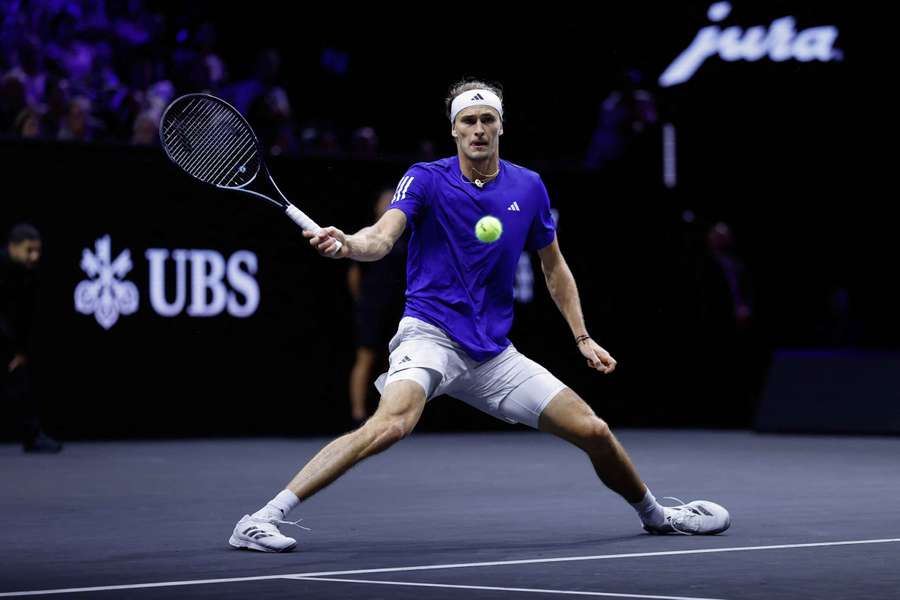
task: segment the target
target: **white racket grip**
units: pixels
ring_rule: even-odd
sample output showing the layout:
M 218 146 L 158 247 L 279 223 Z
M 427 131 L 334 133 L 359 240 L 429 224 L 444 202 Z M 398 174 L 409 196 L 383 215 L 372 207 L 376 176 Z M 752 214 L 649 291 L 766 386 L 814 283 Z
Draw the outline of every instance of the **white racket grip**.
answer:
M 288 217 L 290 218 L 303 229 L 309 231 L 318 231 L 322 228 L 303 212 L 295 206 L 289 203 L 285 211 Z M 337 254 L 342 247 L 342 243 L 336 239 L 336 250 L 331 254 Z

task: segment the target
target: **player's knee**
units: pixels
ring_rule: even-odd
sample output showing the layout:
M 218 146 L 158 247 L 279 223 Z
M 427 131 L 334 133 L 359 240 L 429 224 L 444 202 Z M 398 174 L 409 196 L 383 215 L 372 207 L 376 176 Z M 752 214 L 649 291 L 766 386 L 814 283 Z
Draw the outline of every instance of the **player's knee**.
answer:
M 372 419 L 365 424 L 372 429 L 375 447 L 379 450 L 386 449 L 409 435 L 412 430 L 412 426 L 408 425 L 405 419 L 401 417 L 388 417 L 390 418 Z
M 391 442 L 395 443 L 407 437 L 411 432 L 411 428 L 401 416 L 390 420 L 386 427 L 384 434 Z
M 612 433 L 607 423 L 595 415 L 591 415 L 584 418 L 582 426 L 583 430 L 583 436 L 586 444 L 593 446 L 605 446 L 609 444 L 612 437 Z

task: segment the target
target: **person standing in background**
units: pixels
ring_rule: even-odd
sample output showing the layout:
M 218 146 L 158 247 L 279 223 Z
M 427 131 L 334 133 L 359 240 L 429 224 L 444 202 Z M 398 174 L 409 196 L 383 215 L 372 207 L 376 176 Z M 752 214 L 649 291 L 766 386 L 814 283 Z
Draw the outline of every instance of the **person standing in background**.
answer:
M 42 251 L 41 235 L 35 227 L 24 223 L 13 226 L 9 234 L 6 248 L 0 251 L 0 356 L 2 363 L 0 370 L 0 389 L 11 407 L 11 411 L 19 416 L 22 426 L 23 449 L 27 452 L 56 453 L 61 452 L 62 444 L 42 432 L 37 405 L 31 386 L 31 337 L 37 291 L 37 271 Z
M 403 312 L 406 283 L 406 244 L 402 242 L 394 245 L 390 253 L 380 261 L 364 263 L 354 262 L 348 270 L 348 287 L 355 304 L 356 350 L 355 361 L 349 378 L 349 393 L 351 405 L 351 415 L 354 425 L 361 425 L 369 415 L 368 397 L 374 369 L 395 330 L 396 324 Z M 394 194 L 394 189 L 385 189 L 379 195 L 374 208 L 375 220 L 379 220 L 389 206 Z

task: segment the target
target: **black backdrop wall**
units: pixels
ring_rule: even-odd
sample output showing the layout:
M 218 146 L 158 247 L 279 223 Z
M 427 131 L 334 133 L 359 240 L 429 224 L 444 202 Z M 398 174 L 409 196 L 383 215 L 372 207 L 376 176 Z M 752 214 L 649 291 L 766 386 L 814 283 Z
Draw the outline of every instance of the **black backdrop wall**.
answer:
M 897 348 L 900 330 L 894 311 L 899 295 L 888 276 L 893 254 L 892 212 L 870 189 L 874 181 L 859 170 L 863 108 L 861 33 L 840 10 L 781 4 L 735 8 L 726 25 L 766 25 L 785 14 L 795 14 L 799 28 L 828 24 L 839 26 L 840 61 L 707 61 L 691 80 L 673 88 L 654 88 L 655 78 L 709 21 L 704 3 L 658 15 L 611 14 L 601 22 L 572 19 L 524 36 L 504 28 L 490 66 L 454 51 L 455 29 L 447 22 L 433 36 L 418 36 L 416 53 L 403 40 L 358 27 L 325 27 L 281 46 L 296 111 L 376 126 L 388 157 L 405 154 L 408 128 L 438 142 L 439 154 L 451 154 L 439 100 L 448 82 L 467 72 L 504 81 L 510 109 L 502 156 L 541 172 L 560 214 L 559 240 L 578 282 L 590 330 L 620 361 L 616 376 L 604 378 L 585 369 L 561 317 L 546 294 L 536 262 L 534 302 L 518 307 L 512 338 L 518 347 L 568 382 L 614 425 L 749 425 L 771 348 L 839 346 Z M 29 219 L 46 235 L 35 369 L 48 420 L 62 437 L 326 432 L 344 428 L 347 412 L 346 377 L 353 358 L 353 329 L 345 263 L 321 259 L 310 251 L 294 225 L 267 205 L 202 188 L 169 166 L 159 150 L 9 141 L 0 145 L 7 181 L 0 202 L 0 226 Z M 413 159 L 363 160 L 339 157 L 273 160 L 272 169 L 284 192 L 321 223 L 352 230 L 367 223 L 376 192 L 394 185 Z M 587 172 L 580 167 L 600 103 L 615 86 L 615 73 L 631 65 L 645 71 L 661 115 L 640 149 L 607 169 Z M 753 334 L 736 344 L 717 319 L 723 310 L 705 265 L 705 229 L 718 218 L 730 222 L 755 283 L 756 298 Z M 123 277 L 139 291 L 139 306 L 107 328 L 75 308 L 75 289 L 89 277 L 81 267 L 85 249 L 95 255 L 107 235 L 112 260 L 129 250 L 132 266 Z M 423 428 L 497 426 L 459 403 L 440 400 L 427 409 Z M 164 263 L 165 304 L 175 303 L 179 281 L 183 282 L 185 306 L 164 317 L 152 306 L 150 252 Z M 678 182 L 673 188 L 662 185 L 662 124 L 669 122 L 677 133 Z M 329 47 L 351 56 L 349 76 L 339 81 L 319 68 L 318 56 Z M 236 23 L 217 16 L 223 56 L 241 65 Z M 399 121 L 383 88 L 407 72 L 403 118 Z M 843 292 L 851 298 L 850 324 L 835 337 L 833 299 Z M 225 272 L 213 291 L 195 287 L 196 274 L 222 266 Z M 214 316 L 191 316 L 221 294 L 226 308 Z M 245 308 L 258 285 L 258 305 L 250 316 L 229 315 Z M 291 28 L 268 15 L 272 27 Z M 327 99 L 307 91 L 329 89 Z M 176 254 L 185 266 L 179 277 Z
M 321 259 L 310 250 L 294 225 L 267 204 L 236 194 L 207 190 L 171 167 L 158 152 L 95 147 L 4 145 L 0 157 L 28 187 L 3 205 L 6 224 L 26 217 L 43 230 L 46 248 L 37 334 L 38 382 L 52 420 L 65 436 L 219 433 L 308 433 L 342 428 L 347 413 L 346 378 L 353 356 L 353 323 L 344 262 Z M 535 262 L 535 301 L 518 307 L 512 338 L 520 348 L 563 378 L 617 425 L 748 424 L 752 407 L 722 372 L 723 360 L 735 358 L 713 316 L 716 300 L 703 276 L 703 224 L 684 222 L 676 200 L 657 183 L 609 182 L 594 173 L 546 172 L 545 179 L 559 213 L 559 240 L 578 282 L 590 330 L 621 362 L 615 377 L 603 378 L 584 367 L 563 321 L 548 297 Z M 795 251 L 796 234 L 780 237 L 800 216 L 782 209 L 777 220 L 756 212 L 742 213 L 734 226 L 758 239 L 749 257 L 759 276 L 761 323 L 750 359 L 764 362 L 766 346 L 817 344 L 815 315 L 784 305 L 785 299 L 815 307 L 827 301 L 819 292 L 835 282 L 829 266 L 861 257 L 816 246 L 816 257 Z M 333 160 L 276 161 L 272 167 L 284 191 L 323 223 L 335 223 L 351 231 L 367 222 L 376 191 L 404 170 L 403 164 Z M 81 266 L 86 250 L 99 259 L 97 241 L 108 236 L 112 262 L 128 250 L 132 266 L 120 279 L 134 283 L 139 293 L 138 309 L 105 328 L 94 315 L 76 311 L 75 292 L 80 282 L 91 279 Z M 423 428 L 490 426 L 490 422 L 457 403 L 438 401 L 429 409 Z M 207 279 L 220 260 L 226 268 L 211 287 L 222 288 L 227 304 L 215 317 L 189 314 L 216 302 L 213 290 L 196 289 L 196 261 Z M 151 260 L 153 254 L 164 257 L 163 296 L 174 316 L 161 316 L 151 300 Z M 856 237 L 841 215 L 818 214 L 815 236 Z M 241 314 L 255 293 L 249 279 L 258 285 L 258 305 L 250 316 L 229 315 L 227 296 Z M 178 250 L 185 251 L 183 274 L 176 266 Z M 184 286 L 184 307 L 176 306 L 179 285 Z M 801 247 L 814 243 L 801 236 Z
M 353 318 L 346 282 L 346 264 L 315 256 L 292 223 L 264 203 L 239 195 L 206 189 L 174 169 L 157 150 L 18 144 L 2 148 L 2 157 L 30 187 L 26 195 L 4 205 L 4 223 L 26 218 L 43 230 L 45 245 L 36 347 L 39 386 L 50 413 L 68 435 L 118 435 L 202 432 L 310 432 L 342 427 L 347 412 L 346 377 L 353 358 Z M 625 341 L 652 360 L 659 353 L 657 296 L 677 292 L 670 268 L 678 266 L 679 254 L 665 247 L 674 243 L 663 224 L 669 210 L 647 219 L 645 203 L 610 203 L 598 219 L 596 202 L 605 195 L 594 175 L 570 173 L 547 179 L 560 211 L 560 239 L 580 283 L 586 309 L 598 338 L 615 348 Z M 375 194 L 404 171 L 405 164 L 340 160 L 276 161 L 272 167 L 283 190 L 322 223 L 336 223 L 351 231 L 367 223 Z M 580 388 L 587 397 L 605 395 L 617 383 L 592 376 L 583 366 L 564 323 L 546 293 L 535 262 L 536 294 L 532 304 L 520 306 L 513 337 L 519 347 Z M 108 277 L 136 285 L 139 296 L 137 311 L 113 319 L 78 312 L 75 295 L 81 281 L 96 279 L 83 269 L 85 253 L 104 261 L 99 244 L 108 243 L 107 266 L 129 253 L 131 268 Z M 473 416 L 467 408 L 433 418 L 434 426 L 466 426 Z M 216 291 L 206 288 L 223 288 L 226 306 L 212 317 L 195 314 L 214 309 Z M 228 295 L 239 313 L 253 309 L 248 299 L 258 295 L 258 305 L 249 317 L 229 314 Z M 240 259 L 236 283 L 227 263 Z M 151 257 L 165 267 L 154 280 Z M 226 264 L 223 274 L 211 275 L 218 261 Z M 632 235 L 637 226 L 648 236 L 653 242 Z M 154 304 L 152 285 L 164 287 Z M 222 281 L 196 289 L 198 280 Z M 182 273 L 177 267 L 177 254 L 185 256 Z M 178 306 L 179 286 L 183 286 L 183 306 Z M 627 366 L 629 351 L 617 352 Z

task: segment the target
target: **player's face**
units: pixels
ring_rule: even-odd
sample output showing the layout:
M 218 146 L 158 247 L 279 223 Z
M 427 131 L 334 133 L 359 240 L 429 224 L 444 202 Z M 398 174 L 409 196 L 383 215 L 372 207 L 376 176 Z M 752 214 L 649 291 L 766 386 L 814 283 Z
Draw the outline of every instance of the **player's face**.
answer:
M 502 133 L 502 122 L 497 111 L 488 107 L 474 106 L 465 109 L 457 115 L 452 132 L 458 146 L 468 159 L 475 161 L 482 161 L 490 158 L 497 153 L 499 145 L 499 138 Z
M 40 261 L 42 246 L 41 241 L 37 240 L 24 240 L 17 243 L 10 243 L 7 248 L 12 259 L 29 269 L 35 267 Z

